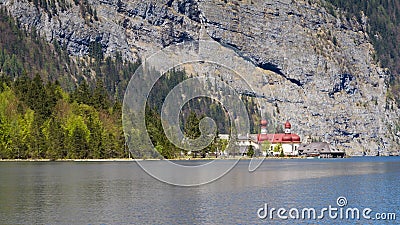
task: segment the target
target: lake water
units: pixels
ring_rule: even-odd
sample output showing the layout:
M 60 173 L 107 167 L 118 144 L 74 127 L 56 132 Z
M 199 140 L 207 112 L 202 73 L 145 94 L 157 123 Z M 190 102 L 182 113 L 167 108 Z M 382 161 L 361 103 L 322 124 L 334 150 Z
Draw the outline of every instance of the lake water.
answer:
M 241 160 L 235 168 L 226 175 L 216 181 L 209 184 L 195 187 L 180 187 L 163 183 L 146 174 L 135 162 L 0 162 L 0 224 L 283 224 L 330 224 L 334 223 L 339 224 L 400 224 L 400 157 L 360 157 L 347 159 L 315 159 L 267 160 L 253 173 L 248 172 L 248 160 Z M 396 213 L 396 220 L 360 220 L 332 219 L 328 218 L 312 220 L 280 219 L 275 214 L 273 219 L 267 218 L 263 220 L 258 218 L 257 211 L 266 204 L 271 208 L 299 209 L 312 207 L 319 210 L 330 205 L 338 207 L 336 199 L 341 196 L 346 197 L 348 205 L 343 207 L 371 208 L 374 213 Z M 223 164 L 228 162 L 221 159 L 218 163 Z M 148 161 L 147 163 L 152 163 L 156 166 L 158 162 Z M 200 163 L 192 161 L 184 163 Z

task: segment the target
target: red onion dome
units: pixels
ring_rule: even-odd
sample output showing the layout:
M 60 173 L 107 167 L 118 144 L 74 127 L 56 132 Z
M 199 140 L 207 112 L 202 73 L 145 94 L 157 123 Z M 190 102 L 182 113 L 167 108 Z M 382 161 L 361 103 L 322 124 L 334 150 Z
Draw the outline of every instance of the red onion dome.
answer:
M 300 142 L 300 137 L 297 135 L 293 134 L 292 137 L 292 141 L 295 142 Z
M 282 137 L 282 141 L 285 142 L 291 142 L 292 140 L 292 136 L 290 135 L 285 135 Z
M 284 125 L 286 129 L 290 129 L 291 127 L 291 125 L 289 121 L 286 121 L 285 125 Z
M 261 124 L 260 122 L 261 126 L 267 126 L 267 120 L 266 121 L 265 119 L 261 120 Z

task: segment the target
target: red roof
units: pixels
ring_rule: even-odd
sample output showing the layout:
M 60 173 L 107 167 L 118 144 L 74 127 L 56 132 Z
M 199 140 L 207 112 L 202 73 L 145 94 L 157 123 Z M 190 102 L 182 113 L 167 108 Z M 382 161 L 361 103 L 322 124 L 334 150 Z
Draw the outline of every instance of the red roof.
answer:
M 291 125 L 289 121 L 286 121 L 285 126 L 284 124 L 285 128 L 290 129 L 291 127 Z
M 291 134 L 279 133 L 277 134 L 258 134 L 257 140 L 259 141 L 257 142 L 262 142 L 267 140 L 273 144 L 280 143 L 300 143 L 300 137 L 296 134 Z

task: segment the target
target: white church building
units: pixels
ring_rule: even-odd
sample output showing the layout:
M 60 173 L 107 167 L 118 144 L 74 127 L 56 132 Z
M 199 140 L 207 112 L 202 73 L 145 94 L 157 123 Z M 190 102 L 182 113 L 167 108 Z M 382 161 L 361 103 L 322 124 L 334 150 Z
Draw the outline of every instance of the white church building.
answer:
M 261 152 L 262 156 L 270 155 L 277 156 L 281 154 L 281 152 L 275 152 L 274 150 L 275 146 L 280 145 L 282 146 L 282 151 L 285 156 L 299 156 L 299 148 L 301 143 L 299 135 L 292 133 L 291 129 L 291 125 L 288 120 L 284 125 L 285 130 L 284 133 L 279 133 L 269 134 L 267 131 L 267 120 L 263 119 L 260 124 L 260 134 L 250 134 L 246 136 L 238 136 L 238 145 L 240 149 L 240 153 L 244 154 L 247 150 L 250 145 L 252 145 L 256 151 Z M 269 149 L 263 149 L 263 143 L 269 142 L 270 146 Z

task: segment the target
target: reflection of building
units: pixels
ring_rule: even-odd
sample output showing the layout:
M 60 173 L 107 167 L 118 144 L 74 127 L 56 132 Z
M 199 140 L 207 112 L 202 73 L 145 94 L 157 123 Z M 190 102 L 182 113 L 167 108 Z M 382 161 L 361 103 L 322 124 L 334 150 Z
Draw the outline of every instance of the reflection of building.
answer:
M 341 158 L 345 156 L 345 152 L 344 151 L 340 151 L 336 149 L 330 147 L 329 143 L 325 142 L 311 142 L 313 143 L 306 144 L 302 144 L 298 149 L 300 155 L 302 155 L 310 157 L 315 157 L 317 156 L 323 158 L 334 158 L 341 157 Z
M 263 155 L 267 154 L 262 148 L 264 142 L 268 141 L 270 144 L 270 148 L 268 154 L 270 155 L 277 155 L 281 154 L 281 152 L 273 150 L 277 150 L 276 146 L 281 144 L 282 148 L 283 154 L 287 156 L 295 156 L 299 155 L 298 149 L 300 145 L 300 138 L 297 134 L 291 133 L 291 125 L 288 120 L 284 125 L 285 131 L 284 133 L 268 134 L 267 131 L 267 122 L 264 118 L 260 123 L 261 128 L 261 132 L 257 137 L 257 143 L 259 144 L 259 148 L 263 151 Z

